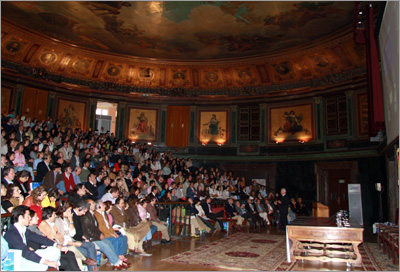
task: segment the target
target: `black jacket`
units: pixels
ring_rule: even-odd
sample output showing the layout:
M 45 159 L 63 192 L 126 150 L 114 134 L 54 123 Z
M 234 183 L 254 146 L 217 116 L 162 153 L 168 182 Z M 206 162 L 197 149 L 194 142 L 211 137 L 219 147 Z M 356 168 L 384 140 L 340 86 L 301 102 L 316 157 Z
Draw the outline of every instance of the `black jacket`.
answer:
M 37 169 L 37 174 L 35 178 L 35 181 L 38 182 L 42 182 L 42 181 L 47 173 L 49 172 L 49 169 L 47 167 L 45 162 L 43 161 L 39 163 L 38 162 Z
M 237 213 L 236 209 L 233 203 L 231 206 L 229 203 L 226 203 L 225 206 L 225 212 L 228 217 L 233 217 L 235 216 L 234 213 Z
M 283 195 L 285 196 L 282 196 L 280 200 L 281 202 L 280 207 L 279 205 L 279 209 L 280 213 L 288 214 L 288 210 L 290 201 L 289 197 L 287 195 Z
M 8 243 L 10 249 L 17 249 L 22 250 L 22 257 L 26 259 L 34 262 L 39 263 L 42 257 L 36 254 L 35 251 L 31 251 L 28 246 L 28 245 L 24 243 L 22 238 L 16 227 L 12 224 L 11 226 L 4 236 Z M 27 243 L 30 241 L 43 245 L 50 246 L 54 246 L 55 242 L 47 238 L 48 237 L 41 236 L 33 232 L 26 228 L 25 236 Z

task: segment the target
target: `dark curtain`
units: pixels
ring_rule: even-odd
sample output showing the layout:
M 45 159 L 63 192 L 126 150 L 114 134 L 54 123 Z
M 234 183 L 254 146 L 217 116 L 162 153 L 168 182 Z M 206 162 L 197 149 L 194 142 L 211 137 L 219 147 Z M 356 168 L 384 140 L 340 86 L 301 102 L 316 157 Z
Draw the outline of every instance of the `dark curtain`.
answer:
M 376 42 L 374 35 L 374 31 L 373 8 L 371 3 L 369 3 L 367 9 L 367 22 L 365 31 L 366 37 L 366 45 L 367 67 L 368 89 L 369 116 L 369 136 L 372 137 L 376 136 L 379 130 L 384 130 L 385 128 L 384 109 L 380 68 L 379 62 L 378 53 Z

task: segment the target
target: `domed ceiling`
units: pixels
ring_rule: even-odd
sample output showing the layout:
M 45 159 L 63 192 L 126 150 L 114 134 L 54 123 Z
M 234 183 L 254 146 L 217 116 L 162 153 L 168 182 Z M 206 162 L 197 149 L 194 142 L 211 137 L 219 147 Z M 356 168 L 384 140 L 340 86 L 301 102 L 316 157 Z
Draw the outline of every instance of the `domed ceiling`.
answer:
M 89 1 L 80 2 L 76 1 L 6 2 L 2 1 L 1 5 L 3 18 L 18 25 L 58 40 L 82 47 L 108 52 L 139 57 L 184 60 L 197 60 L 226 59 L 267 54 L 307 43 L 332 33 L 341 28 L 351 25 L 353 18 L 353 2 L 288 2 L 212 1 L 167 1 L 163 2 L 137 1 Z

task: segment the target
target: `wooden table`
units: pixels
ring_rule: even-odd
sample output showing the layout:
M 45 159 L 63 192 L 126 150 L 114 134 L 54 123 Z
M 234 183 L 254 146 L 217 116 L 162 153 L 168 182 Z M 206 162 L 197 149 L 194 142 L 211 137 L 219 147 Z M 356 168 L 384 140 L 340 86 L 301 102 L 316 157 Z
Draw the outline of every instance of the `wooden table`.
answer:
M 291 240 L 292 244 L 290 248 L 290 262 L 296 262 L 296 260 L 309 260 L 327 262 L 345 262 L 348 264 L 353 264 L 357 266 L 361 266 L 362 260 L 358 247 L 363 241 L 363 228 L 328 227 L 322 226 L 301 226 L 287 225 L 287 237 Z

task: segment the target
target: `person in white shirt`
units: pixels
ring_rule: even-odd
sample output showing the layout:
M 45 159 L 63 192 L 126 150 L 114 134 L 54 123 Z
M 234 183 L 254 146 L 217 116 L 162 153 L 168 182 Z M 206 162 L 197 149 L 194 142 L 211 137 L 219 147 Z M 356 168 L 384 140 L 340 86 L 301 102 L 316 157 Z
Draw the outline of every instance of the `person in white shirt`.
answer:
M 4 236 L 8 243 L 10 249 L 17 249 L 22 250 L 22 255 L 25 256 L 21 258 L 20 269 L 23 271 L 46 271 L 50 265 L 50 267 L 58 268 L 60 266 L 60 262 L 61 251 L 68 252 L 68 248 L 58 244 L 47 238 L 34 233 L 27 228 L 31 219 L 29 207 L 21 205 L 14 208 L 11 214 L 11 226 Z M 27 244 L 30 240 L 31 241 L 47 246 L 47 248 L 34 251 L 29 248 Z
M 64 157 L 65 160 L 69 163 L 71 159 L 73 154 L 73 150 L 69 143 L 69 141 L 64 141 L 63 144 L 63 148 L 62 146 L 59 150 L 60 153 L 63 153 Z
M 215 184 L 212 184 L 210 187 L 209 192 L 210 196 L 212 199 L 217 198 L 218 198 L 218 192 L 215 188 Z
M 114 204 L 115 204 L 116 199 L 119 197 L 119 192 L 118 188 L 112 187 L 109 192 L 103 195 L 103 197 L 101 199 L 102 202 L 111 201 L 113 205 Z

